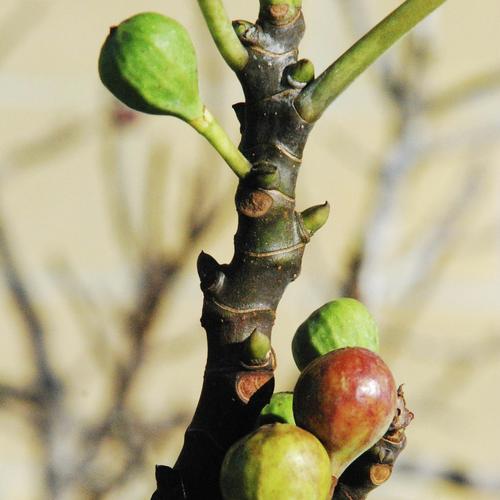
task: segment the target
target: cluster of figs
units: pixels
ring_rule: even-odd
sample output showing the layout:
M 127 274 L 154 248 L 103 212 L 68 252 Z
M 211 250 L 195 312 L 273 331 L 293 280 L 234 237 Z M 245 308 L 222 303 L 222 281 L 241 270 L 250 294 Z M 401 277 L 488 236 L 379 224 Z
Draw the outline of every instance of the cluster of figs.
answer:
M 353 298 L 340 298 L 324 305 L 312 313 L 297 330 L 292 341 L 292 350 L 295 362 L 301 371 L 293 392 L 275 393 L 260 414 L 255 430 L 234 444 L 227 452 L 221 470 L 220 483 L 224 500 L 289 500 L 293 499 L 324 500 L 331 498 L 337 480 L 351 462 L 375 444 L 387 431 L 396 413 L 397 389 L 391 371 L 377 353 L 379 344 L 377 326 L 369 312 L 363 304 Z
M 366 308 L 355 299 L 343 298 L 326 304 L 317 310 L 298 328 L 292 343 L 293 356 L 301 373 L 293 392 L 276 394 L 262 411 L 254 431 L 233 445 L 227 452 L 221 470 L 220 483 L 224 500 L 325 500 L 331 497 L 336 480 L 353 460 L 376 443 L 387 431 L 396 412 L 397 392 L 392 374 L 378 354 L 378 333 L 376 325 Z M 104 84 L 117 98 L 130 107 L 145 113 L 176 116 L 192 126 L 209 140 L 236 171 L 242 159 L 236 149 L 228 151 L 229 140 L 202 103 L 198 90 L 197 68 L 194 48 L 186 30 L 173 19 L 154 13 L 141 13 L 112 28 L 102 48 L 99 60 L 99 73 Z

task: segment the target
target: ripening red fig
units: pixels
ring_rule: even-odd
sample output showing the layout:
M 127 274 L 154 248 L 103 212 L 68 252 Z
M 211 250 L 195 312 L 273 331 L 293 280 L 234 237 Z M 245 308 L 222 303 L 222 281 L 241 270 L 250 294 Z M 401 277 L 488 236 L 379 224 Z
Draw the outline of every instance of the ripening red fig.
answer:
M 345 468 L 358 456 L 378 441 L 387 430 L 395 414 L 397 397 L 397 392 L 393 376 L 385 363 L 378 355 L 367 349 L 356 347 L 349 347 L 330 352 L 318 358 L 308 365 L 301 374 L 295 387 L 293 407 L 296 423 L 316 436 L 324 445 L 330 456 L 333 476 L 339 477 Z

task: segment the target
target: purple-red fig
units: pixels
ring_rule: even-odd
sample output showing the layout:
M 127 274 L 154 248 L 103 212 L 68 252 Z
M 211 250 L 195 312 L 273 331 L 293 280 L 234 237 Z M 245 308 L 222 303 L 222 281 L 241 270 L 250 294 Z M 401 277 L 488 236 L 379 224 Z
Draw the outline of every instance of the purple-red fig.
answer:
M 373 445 L 382 437 L 389 427 L 396 411 L 397 391 L 393 376 L 384 361 L 372 351 L 357 347 L 349 347 L 330 352 L 318 358 L 307 366 L 300 376 L 295 387 L 293 407 L 296 423 L 316 436 L 323 443 L 329 454 L 333 473 L 337 478 L 353 460 Z

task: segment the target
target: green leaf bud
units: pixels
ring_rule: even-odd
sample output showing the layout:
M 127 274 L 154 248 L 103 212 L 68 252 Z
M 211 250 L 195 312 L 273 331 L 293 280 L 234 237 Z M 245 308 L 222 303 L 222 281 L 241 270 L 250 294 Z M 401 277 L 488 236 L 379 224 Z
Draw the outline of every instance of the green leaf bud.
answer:
M 311 236 L 324 225 L 327 221 L 329 216 L 330 210 L 330 206 L 328 202 L 326 202 L 323 204 L 314 206 L 307 209 L 300 214 L 303 226 L 307 231 L 309 236 Z
M 254 329 L 251 335 L 243 342 L 243 362 L 247 365 L 256 366 L 264 364 L 269 361 L 271 353 L 271 343 L 269 337 L 257 329 Z

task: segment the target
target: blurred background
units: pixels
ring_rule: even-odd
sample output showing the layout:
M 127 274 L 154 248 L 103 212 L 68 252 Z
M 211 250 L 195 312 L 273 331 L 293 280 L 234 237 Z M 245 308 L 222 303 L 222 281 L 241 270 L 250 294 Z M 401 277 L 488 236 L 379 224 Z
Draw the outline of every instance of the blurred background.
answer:
M 147 499 L 155 489 L 154 464 L 174 464 L 199 395 L 206 352 L 204 333 L 199 323 L 202 301 L 194 259 L 203 248 L 223 263 L 231 259 L 236 220 L 232 199 L 237 179 L 202 138 L 175 118 L 140 116 L 119 105 L 101 85 L 96 70 L 99 49 L 110 26 L 140 11 L 155 10 L 176 18 L 189 29 L 197 49 L 202 97 L 237 143 L 238 125 L 230 105 L 243 99 L 237 81 L 216 52 L 194 0 L 179 2 L 172 0 L 118 1 L 2 0 L 0 12 L 0 498 L 12 500 Z M 368 306 L 380 324 L 382 355 L 406 390 L 408 404 L 417 416 L 408 431 L 409 443 L 391 480 L 369 498 L 388 500 L 500 499 L 500 433 L 498 429 L 500 364 L 500 3 L 496 0 L 452 0 L 359 78 L 328 110 L 312 132 L 306 151 L 297 194 L 299 210 L 328 199 L 333 209 L 329 222 L 307 247 L 300 279 L 289 287 L 279 307 L 273 338 L 278 357 L 277 389 L 292 389 L 297 376 L 289 345 L 296 327 L 322 303 L 344 295 L 356 296 Z M 300 53 L 314 61 L 318 74 L 370 27 L 401 2 L 394 0 L 304 0 L 308 28 Z M 258 1 L 227 0 L 230 17 L 255 20 Z

